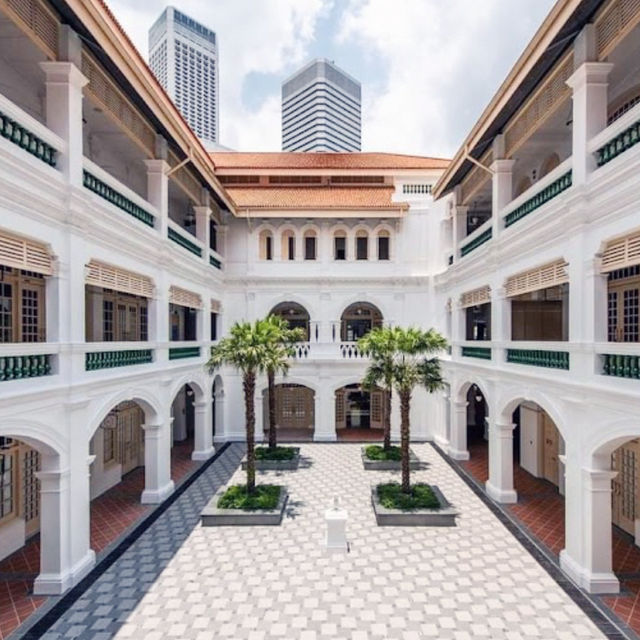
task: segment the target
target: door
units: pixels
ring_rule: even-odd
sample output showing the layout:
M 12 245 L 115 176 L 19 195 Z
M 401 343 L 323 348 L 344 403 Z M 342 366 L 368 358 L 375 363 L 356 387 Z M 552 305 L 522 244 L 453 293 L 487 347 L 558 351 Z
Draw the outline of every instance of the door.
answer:
M 40 469 L 40 457 L 37 451 L 25 445 L 21 447 L 21 459 L 23 470 L 23 514 L 25 522 L 25 534 L 27 538 L 38 532 L 40 527 L 40 492 L 39 481 L 35 475 Z
M 298 385 L 276 385 L 276 424 L 278 428 L 309 429 L 313 429 L 314 425 L 314 394 L 312 390 L 306 387 Z
M 143 412 L 136 404 L 129 407 L 119 410 L 117 415 L 118 425 L 118 431 L 120 447 L 120 460 L 122 467 L 122 476 L 144 463 L 144 435 L 142 427 Z
M 640 342 L 640 278 L 631 278 L 622 281 L 610 283 L 608 293 L 608 341 L 623 342 Z
M 343 389 L 335 391 L 335 415 L 336 429 L 342 429 L 346 428 L 345 392 Z
M 635 535 L 636 503 L 636 494 L 638 483 L 638 462 L 639 440 L 634 440 L 618 448 L 612 455 L 612 469 L 619 472 L 612 482 L 612 522 L 631 535 Z
M 370 422 L 371 428 L 378 429 L 384 429 L 384 404 L 385 392 L 381 390 L 376 391 L 372 391 L 370 395 Z
M 545 479 L 557 486 L 559 482 L 559 433 L 554 423 L 546 413 L 542 413 L 543 425 L 543 473 Z

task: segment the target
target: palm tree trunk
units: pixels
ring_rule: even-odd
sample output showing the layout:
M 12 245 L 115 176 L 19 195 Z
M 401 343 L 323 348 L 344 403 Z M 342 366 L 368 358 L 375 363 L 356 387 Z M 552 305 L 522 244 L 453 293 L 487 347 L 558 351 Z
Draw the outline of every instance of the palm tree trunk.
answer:
M 384 439 L 383 448 L 388 451 L 391 447 L 391 408 L 392 400 L 391 396 L 392 392 L 391 388 L 385 389 L 384 416 Z
M 268 417 L 269 427 L 268 444 L 270 449 L 275 449 L 277 445 L 276 422 L 276 410 L 275 387 L 275 375 L 273 371 L 269 369 L 268 374 Z
M 410 469 L 409 450 L 410 422 L 409 418 L 411 394 L 411 391 L 404 391 L 399 394 L 400 398 L 401 424 L 401 446 L 402 460 L 401 464 L 402 476 L 402 491 L 409 494 L 411 490 L 410 483 Z
M 247 453 L 247 493 L 252 493 L 255 488 L 255 408 L 254 404 L 255 400 L 255 372 L 245 373 L 243 380 L 243 385 L 245 400 L 245 420 Z

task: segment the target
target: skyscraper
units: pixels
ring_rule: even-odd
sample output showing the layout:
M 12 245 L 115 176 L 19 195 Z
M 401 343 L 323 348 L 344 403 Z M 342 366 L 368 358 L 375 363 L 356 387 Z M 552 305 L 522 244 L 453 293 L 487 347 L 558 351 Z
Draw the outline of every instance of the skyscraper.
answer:
M 149 30 L 149 59 L 151 68 L 193 130 L 204 143 L 217 142 L 219 125 L 218 92 L 218 54 L 216 36 L 214 32 L 173 7 L 167 7 Z
M 282 151 L 361 151 L 361 86 L 359 82 L 326 59 L 316 59 L 308 64 L 284 82 L 282 86 Z

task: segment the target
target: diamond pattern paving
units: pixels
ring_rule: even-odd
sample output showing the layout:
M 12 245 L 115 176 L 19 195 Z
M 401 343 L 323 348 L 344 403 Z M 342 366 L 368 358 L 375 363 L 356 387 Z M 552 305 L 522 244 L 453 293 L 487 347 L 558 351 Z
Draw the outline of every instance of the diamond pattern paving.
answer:
M 227 638 L 373 639 L 470 638 L 603 638 L 595 626 L 444 461 L 430 445 L 413 445 L 414 451 L 428 464 L 413 477 L 437 484 L 461 512 L 457 528 L 377 528 L 370 504 L 370 485 L 399 475 L 391 472 L 364 472 L 360 459 L 359 444 L 310 444 L 302 446 L 303 464 L 297 472 L 259 474 L 259 481 L 287 483 L 291 498 L 281 527 L 245 527 L 201 528 L 198 514 L 213 492 L 233 475 L 233 482 L 242 482 L 243 474 L 237 468 L 243 446 L 233 444 L 70 608 L 44 637 L 48 638 L 133 638 L 137 640 Z M 351 553 L 328 554 L 324 548 L 324 510 L 336 494 L 349 513 L 348 530 Z

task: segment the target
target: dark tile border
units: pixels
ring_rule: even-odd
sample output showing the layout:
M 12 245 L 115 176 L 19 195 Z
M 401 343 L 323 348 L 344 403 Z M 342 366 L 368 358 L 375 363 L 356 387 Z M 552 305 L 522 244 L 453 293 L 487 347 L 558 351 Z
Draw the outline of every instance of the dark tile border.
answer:
M 605 636 L 613 640 L 639 640 L 638 635 L 598 600 L 575 585 L 560 568 L 554 557 L 544 551 L 521 525 L 497 503 L 488 497 L 480 485 L 458 464 L 446 455 L 442 449 L 435 443 L 429 443 L 442 458 L 456 473 L 485 505 L 538 562 L 571 599 L 590 619 Z
M 88 575 L 63 596 L 48 596 L 58 599 L 52 607 L 44 612 L 30 624 L 28 619 L 9 636 L 10 640 L 21 638 L 25 640 L 35 640 L 41 638 L 62 615 L 78 600 L 87 589 L 128 550 L 147 529 L 201 476 L 203 472 L 229 448 L 230 443 L 224 443 L 214 455 L 202 464 L 182 482 L 168 498 L 147 515 L 127 533 L 125 532 L 124 537 L 115 543 L 115 547 L 100 559 Z

